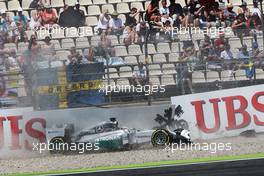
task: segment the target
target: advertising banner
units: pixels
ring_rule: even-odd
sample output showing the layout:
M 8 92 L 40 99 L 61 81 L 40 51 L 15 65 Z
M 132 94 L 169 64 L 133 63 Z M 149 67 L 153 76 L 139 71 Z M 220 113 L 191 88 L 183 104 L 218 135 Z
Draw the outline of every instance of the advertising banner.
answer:
M 37 103 L 38 103 L 37 108 L 42 110 L 63 108 L 67 108 L 82 107 L 90 105 L 98 105 L 104 103 L 104 94 L 99 92 L 100 86 L 102 83 L 102 78 L 104 71 L 103 67 L 103 63 L 96 63 L 92 64 L 69 65 L 65 67 L 61 68 L 53 68 L 39 69 L 36 73 L 36 86 L 36 94 L 35 98 Z
M 27 121 L 24 121 L 25 117 L 23 114 L 27 112 L 32 112 L 34 108 L 17 108 L 13 109 L 1 109 L 0 112 L 0 155 L 3 151 L 10 150 L 21 150 L 26 143 L 28 143 L 25 139 L 23 134 L 27 133 L 30 136 L 36 136 L 36 133 L 37 134 L 35 130 L 33 130 L 33 122 L 38 120 L 36 118 L 32 118 L 26 122 Z M 45 128 L 45 124 L 43 124 L 44 126 Z M 39 128 L 39 126 L 36 127 Z
M 8 107 L 13 105 L 17 105 L 18 101 L 18 97 L 26 96 L 24 86 L 24 80 L 22 75 L 19 75 L 19 70 L 11 70 L 13 71 L 9 71 L 0 74 L 0 106 L 3 107 Z
M 232 89 L 181 96 L 171 98 L 171 104 L 167 103 L 162 103 L 158 105 L 148 106 L 135 106 L 108 108 L 89 107 L 85 108 L 63 109 L 43 111 L 34 111 L 33 108 L 21 108 L 5 110 L 0 110 L 0 157 L 7 149 L 9 153 L 24 150 L 32 151 L 33 142 L 41 143 L 46 142 L 46 136 L 45 132 L 47 128 L 53 128 L 54 126 L 66 124 L 73 124 L 75 132 L 92 127 L 102 122 L 114 117 L 119 121 L 120 126 L 125 126 L 129 128 L 142 129 L 150 129 L 164 127 L 168 125 L 172 128 L 187 128 L 190 130 L 192 139 L 204 139 L 221 138 L 231 136 L 237 136 L 242 132 L 249 130 L 254 130 L 257 132 L 264 132 L 264 95 L 263 86 L 254 86 Z M 171 107 L 176 107 L 173 112 Z
M 155 121 L 156 114 L 162 114 L 165 108 L 168 108 L 169 104 L 163 104 L 165 105 L 149 106 L 126 107 L 118 108 L 98 108 L 92 107 L 82 108 L 66 109 L 43 111 L 34 111 L 33 108 L 26 108 L 6 110 L 0 110 L 1 117 L 0 118 L 0 157 L 8 151 L 10 155 L 23 150 L 31 151 L 35 143 L 46 143 L 46 138 L 45 129 L 60 126 L 64 124 L 73 124 L 75 132 L 77 132 L 83 129 L 90 128 L 104 121 L 107 121 L 114 116 L 119 122 L 120 126 L 139 129 L 152 129 L 153 127 L 159 125 Z
M 195 138 L 203 138 L 201 139 L 215 138 L 227 136 L 236 136 L 243 132 L 247 130 L 254 130 L 257 132 L 264 132 L 264 92 L 263 85 L 256 85 L 258 86 L 253 86 L 231 89 L 217 91 L 204 93 L 194 94 L 182 96 L 172 97 L 171 99 L 171 103 L 176 106 L 180 105 L 182 109 L 183 113 L 181 117 L 183 119 L 187 122 L 192 135 Z

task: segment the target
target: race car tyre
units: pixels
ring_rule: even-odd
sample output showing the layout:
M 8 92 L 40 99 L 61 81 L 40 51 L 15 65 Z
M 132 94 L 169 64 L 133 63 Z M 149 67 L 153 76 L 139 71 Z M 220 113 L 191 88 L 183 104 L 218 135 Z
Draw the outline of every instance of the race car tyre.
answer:
M 64 148 L 63 150 L 63 145 L 60 145 L 65 143 L 65 141 L 63 137 L 54 137 L 54 138 L 50 140 L 49 145 L 49 150 L 51 154 L 62 154 L 65 150 Z
M 170 142 L 170 137 L 169 133 L 165 130 L 157 130 L 152 134 L 151 141 L 153 146 L 165 146 L 167 143 L 167 146 Z

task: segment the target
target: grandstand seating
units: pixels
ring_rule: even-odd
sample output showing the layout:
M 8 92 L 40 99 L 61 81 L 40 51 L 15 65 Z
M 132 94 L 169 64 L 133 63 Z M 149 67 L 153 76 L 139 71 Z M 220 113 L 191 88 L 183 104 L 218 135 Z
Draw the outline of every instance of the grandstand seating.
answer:
M 175 80 L 173 75 L 163 75 L 161 78 L 161 85 L 166 85 L 164 86 L 169 85 L 175 85 L 175 83 L 176 85 Z
M 135 7 L 145 11 L 150 1 L 140 0 L 80 0 L 81 9 L 84 10 L 86 17 L 86 26 L 79 29 L 73 28 L 66 30 L 57 30 L 54 32 L 42 29 L 36 32 L 38 40 L 41 41 L 47 36 L 51 36 L 52 40 L 50 41 L 55 44 L 56 56 L 59 60 L 66 60 L 69 54 L 68 50 L 72 47 L 76 47 L 78 49 L 84 49 L 91 46 L 97 46 L 100 36 L 95 35 L 95 29 L 97 25 L 99 15 L 106 9 L 111 13 L 114 11 L 120 12 L 119 16 L 124 22 L 126 13 L 130 12 L 131 8 Z M 177 64 L 183 45 L 183 41 L 190 40 L 190 36 L 187 34 L 185 35 L 178 35 L 179 39 L 179 42 L 148 43 L 149 65 L 151 80 L 154 84 L 156 83 L 168 85 L 176 83 L 176 70 Z M 125 78 L 131 77 L 133 68 L 136 70 L 138 62 L 145 62 L 145 48 L 144 44 L 134 44 L 127 47 L 123 43 L 117 36 L 110 35 L 108 37 L 115 49 L 116 56 L 122 57 L 127 65 L 119 67 L 119 71 L 115 68 L 110 68 L 110 78 L 117 79 L 117 83 L 124 84 L 122 83 L 129 81 Z M 210 71 L 205 74 L 203 71 L 195 71 L 192 75 L 194 83 L 207 82 L 213 82 L 217 80 L 225 81 L 229 81 L 229 71 L 222 70 L 220 78 L 218 72 Z M 11 16 L 14 16 L 14 11 L 16 11 L 20 5 L 18 0 L 13 0 L 9 1 L 0 1 L 0 9 L 6 9 Z M 237 53 L 241 45 L 240 40 L 231 33 L 228 37 L 232 52 Z M 51 0 L 51 4 L 58 12 L 65 4 L 74 5 L 75 0 Z M 20 55 L 25 49 L 26 51 L 27 44 L 23 43 L 19 43 L 17 47 L 15 44 L 5 44 L 5 47 L 16 49 Z M 33 9 L 29 9 L 30 0 L 23 0 L 22 3 L 23 13 L 30 17 L 30 11 Z M 236 80 L 247 80 L 244 70 L 237 70 L 235 76 Z M 202 34 L 198 34 L 193 37 L 195 41 L 196 50 L 198 48 L 198 41 L 204 38 Z M 252 37 L 247 37 L 244 41 L 244 43 L 251 47 Z M 257 68 L 258 78 L 264 78 L 261 70 Z M 237 0 L 232 0 L 233 4 L 237 7 L 242 2 Z M 258 39 L 260 48 L 263 49 L 261 36 Z M 27 35 L 30 36 L 35 33 L 32 31 L 26 31 Z M 184 0 L 180 0 L 181 5 L 185 3 Z M 248 3 L 250 8 L 252 7 L 252 3 Z M 115 80 L 111 80 L 112 83 Z
M 123 58 L 125 59 L 124 60 L 126 64 L 137 64 L 137 60 L 136 56 L 127 56 Z

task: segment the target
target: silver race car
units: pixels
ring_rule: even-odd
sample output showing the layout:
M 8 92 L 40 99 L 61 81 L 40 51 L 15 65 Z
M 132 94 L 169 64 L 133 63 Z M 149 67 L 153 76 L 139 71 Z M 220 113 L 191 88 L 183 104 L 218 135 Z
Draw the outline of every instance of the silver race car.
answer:
M 74 126 L 70 124 L 65 125 L 62 127 L 57 127 L 50 129 L 46 129 L 46 137 L 48 145 L 55 145 L 57 146 L 61 144 L 87 144 L 87 143 L 95 145 L 101 150 L 125 150 L 134 148 L 147 143 L 151 143 L 151 137 L 154 130 L 143 130 L 131 129 L 124 127 L 119 127 L 118 122 L 115 118 L 110 118 L 110 121 L 100 123 L 93 127 L 88 129 L 84 129 L 78 132 L 74 132 Z M 52 153 L 59 153 L 63 152 L 57 148 L 49 151 Z

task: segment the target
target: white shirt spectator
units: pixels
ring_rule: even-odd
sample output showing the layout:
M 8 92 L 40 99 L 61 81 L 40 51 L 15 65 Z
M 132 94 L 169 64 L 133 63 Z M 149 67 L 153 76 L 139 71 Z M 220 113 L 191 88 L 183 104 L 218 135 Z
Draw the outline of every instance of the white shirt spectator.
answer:
M 109 27 L 114 29 L 118 29 L 123 27 L 124 25 L 121 19 L 119 18 L 115 19 L 111 18 L 109 22 Z
M 139 24 L 141 23 L 137 24 L 136 28 L 136 32 L 141 32 L 139 31 L 143 28 L 141 28 L 141 24 Z M 146 28 L 149 29 L 149 25 L 150 24 L 146 23 Z
M 226 59 L 224 60 L 229 60 L 233 59 L 233 53 L 230 51 L 225 50 L 221 52 L 221 58 Z
M 165 7 L 161 7 L 160 10 L 159 10 L 161 15 L 169 15 L 169 8 L 167 7 L 163 8 Z
M 257 13 L 261 20 L 261 12 L 259 8 L 254 8 L 254 6 L 251 10 L 251 14 Z
M 101 14 L 99 17 L 98 23 L 97 27 L 100 29 L 105 30 L 107 30 L 109 26 L 109 20 L 103 15 L 105 14 Z
M 37 22 L 32 16 L 29 23 L 29 28 L 33 30 L 34 29 L 38 29 L 41 25 L 40 21 L 38 18 Z

